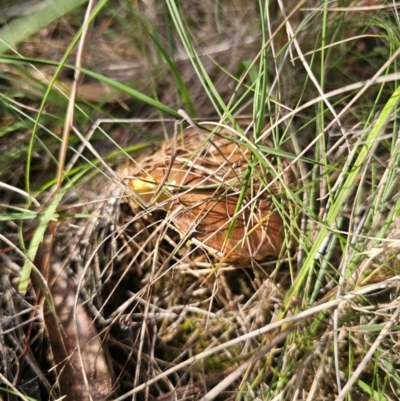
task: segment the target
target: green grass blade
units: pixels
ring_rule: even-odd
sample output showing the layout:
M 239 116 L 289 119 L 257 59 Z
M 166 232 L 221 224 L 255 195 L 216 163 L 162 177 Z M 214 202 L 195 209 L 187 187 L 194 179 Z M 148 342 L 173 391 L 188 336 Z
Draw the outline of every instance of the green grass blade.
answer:
M 285 304 L 285 311 L 289 307 L 293 295 L 299 292 L 308 274 L 314 263 L 316 256 L 331 228 L 334 224 L 339 214 L 339 212 L 350 192 L 354 189 L 354 185 L 357 181 L 357 177 L 369 153 L 382 129 L 383 129 L 399 99 L 400 93 L 400 87 L 398 87 L 389 99 L 379 115 L 367 138 L 362 145 L 355 146 L 352 152 L 353 155 L 358 154 L 353 168 L 349 171 L 342 187 L 336 191 L 338 191 L 337 195 L 332 204 L 325 222 L 308 255 L 301 270 L 292 287 L 287 294 Z
M 51 23 L 82 5 L 86 3 L 89 0 L 70 0 L 66 1 L 62 0 L 44 0 L 32 7 L 31 11 L 28 15 L 15 19 L 1 28 L 0 31 L 0 55 L 11 49 L 15 49 L 17 45 L 50 24 Z
M 65 193 L 65 189 L 57 193 L 54 198 L 45 211 L 33 236 L 26 254 L 27 259 L 24 264 L 21 275 L 18 291 L 24 294 L 26 292 L 30 278 L 33 266 L 33 262 L 36 256 L 39 247 L 42 242 L 44 235 L 50 221 L 57 217 L 56 210 L 61 200 Z

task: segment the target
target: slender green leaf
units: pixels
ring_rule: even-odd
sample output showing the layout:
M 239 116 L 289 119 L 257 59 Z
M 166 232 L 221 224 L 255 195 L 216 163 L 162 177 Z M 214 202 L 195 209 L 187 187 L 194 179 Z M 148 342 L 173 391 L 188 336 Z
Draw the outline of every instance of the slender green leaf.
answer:
M 86 3 L 88 0 L 43 0 L 30 7 L 30 11 L 26 15 L 11 21 L 0 29 L 0 54 L 16 48 L 18 44 L 22 42 L 54 21 L 58 19 L 82 5 Z

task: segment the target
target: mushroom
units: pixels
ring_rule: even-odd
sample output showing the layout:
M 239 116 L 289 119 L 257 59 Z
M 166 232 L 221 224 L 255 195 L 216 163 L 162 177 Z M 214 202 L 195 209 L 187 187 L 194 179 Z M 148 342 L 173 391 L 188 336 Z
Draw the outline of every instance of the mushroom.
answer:
M 212 133 L 195 128 L 185 129 L 179 137 L 171 140 L 149 158 L 128 182 L 129 187 L 139 195 L 145 204 L 156 203 L 167 211 L 168 216 L 182 236 L 210 252 L 225 262 L 244 264 L 252 260 L 260 261 L 270 257 L 279 257 L 285 242 L 285 232 L 283 215 L 289 211 L 291 203 L 286 196 L 283 183 L 293 189 L 295 181 L 293 171 L 289 168 L 280 177 L 268 171 L 266 167 L 254 162 L 251 176 L 246 189 L 246 176 L 252 155 L 251 147 L 236 143 L 233 129 L 225 127 Z M 272 162 L 270 168 L 275 169 Z

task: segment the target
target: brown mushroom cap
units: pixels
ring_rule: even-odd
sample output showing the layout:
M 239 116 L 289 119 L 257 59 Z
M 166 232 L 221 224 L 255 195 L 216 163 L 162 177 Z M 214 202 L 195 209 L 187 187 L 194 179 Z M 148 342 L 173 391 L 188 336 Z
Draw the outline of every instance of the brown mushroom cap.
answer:
M 293 185 L 295 179 L 292 171 L 288 170 L 282 178 L 274 180 L 271 173 L 267 173 L 258 164 L 253 171 L 252 183 L 246 191 L 246 197 L 239 206 L 239 192 L 243 189 L 245 175 L 252 150 L 243 145 L 239 145 L 227 138 L 216 135 L 208 136 L 194 129 L 184 130 L 173 155 L 173 144 L 168 144 L 164 149 L 153 155 L 136 175 L 134 180 L 129 181 L 129 185 L 146 203 L 153 199 L 167 210 L 169 217 L 181 234 L 212 253 L 226 262 L 245 263 L 251 260 L 262 260 L 268 257 L 278 257 L 285 240 L 284 224 L 281 213 L 288 208 L 284 205 L 279 212 L 275 206 L 280 199 L 284 203 L 288 203 L 282 185 L 282 181 L 287 185 Z M 264 183 L 274 182 L 267 189 Z
M 261 201 L 255 202 L 251 205 L 246 205 L 246 200 L 242 205 L 242 210 L 237 213 L 231 234 L 229 235 L 230 224 L 235 215 L 235 210 L 240 197 L 236 195 L 228 194 L 221 196 L 213 196 L 207 191 L 196 191 L 182 195 L 172 203 L 171 211 L 172 219 L 176 227 L 198 245 L 205 247 L 225 262 L 245 263 L 252 259 L 262 260 L 268 257 L 278 257 L 282 247 L 285 237 L 283 221 L 279 213 L 275 210 L 272 201 Z

